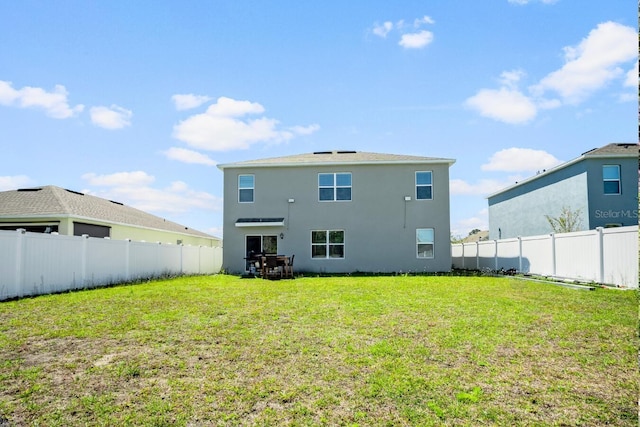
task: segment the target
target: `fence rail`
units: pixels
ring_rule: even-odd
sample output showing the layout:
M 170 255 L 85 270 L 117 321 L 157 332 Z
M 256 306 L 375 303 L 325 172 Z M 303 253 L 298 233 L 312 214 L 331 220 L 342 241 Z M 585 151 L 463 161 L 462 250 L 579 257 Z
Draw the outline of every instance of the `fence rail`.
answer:
M 638 226 L 625 227 L 590 230 L 581 232 L 544 235 L 458 244 L 452 244 L 452 261 L 454 268 L 467 269 L 509 270 L 514 269 L 520 272 L 552 277 L 565 278 L 619 286 L 627 288 L 638 288 Z
M 62 235 L 0 230 L 0 300 L 102 286 L 111 284 L 156 277 L 166 274 L 216 274 L 222 267 L 222 247 L 214 247 L 173 245 L 125 240 L 115 240 Z

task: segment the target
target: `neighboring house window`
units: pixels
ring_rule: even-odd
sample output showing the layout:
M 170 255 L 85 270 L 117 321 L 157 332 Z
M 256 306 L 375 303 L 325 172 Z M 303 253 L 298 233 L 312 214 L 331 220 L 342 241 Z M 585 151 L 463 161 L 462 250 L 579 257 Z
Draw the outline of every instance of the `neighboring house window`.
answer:
M 239 175 L 238 180 L 238 201 L 241 203 L 250 203 L 254 202 L 255 179 L 254 175 Z
M 352 185 L 351 173 L 321 173 L 318 175 L 319 193 L 319 201 L 351 201 Z
M 99 238 L 110 237 L 110 231 L 111 227 L 107 226 L 77 222 L 74 221 L 73 224 L 74 236 L 90 235 L 88 236 L 93 237 L 97 237 Z
M 320 231 L 312 231 L 311 235 L 312 237 L 311 249 L 312 253 L 312 258 L 324 258 L 341 259 L 345 257 L 344 230 L 322 230 Z
M 427 228 L 425 229 L 416 229 L 416 236 L 417 258 L 434 258 L 434 228 Z
M 620 165 L 603 165 L 603 174 L 604 194 L 621 194 L 620 187 Z
M 422 172 L 416 172 L 416 200 L 430 200 L 433 198 L 432 185 L 432 171 L 424 171 Z

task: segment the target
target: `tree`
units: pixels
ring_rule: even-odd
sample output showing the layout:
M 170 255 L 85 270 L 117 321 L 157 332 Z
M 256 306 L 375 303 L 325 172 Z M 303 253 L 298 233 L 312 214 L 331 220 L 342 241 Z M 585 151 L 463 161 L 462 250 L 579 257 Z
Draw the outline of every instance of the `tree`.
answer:
M 581 209 L 571 210 L 568 206 L 563 206 L 560 215 L 557 217 L 552 217 L 546 214 L 545 217 L 549 223 L 554 233 L 565 233 L 579 231 L 582 225 L 581 213 Z
M 450 239 L 451 243 L 457 244 L 455 243 L 461 243 L 463 242 L 463 238 L 458 235 L 454 235 L 453 233 L 450 233 Z

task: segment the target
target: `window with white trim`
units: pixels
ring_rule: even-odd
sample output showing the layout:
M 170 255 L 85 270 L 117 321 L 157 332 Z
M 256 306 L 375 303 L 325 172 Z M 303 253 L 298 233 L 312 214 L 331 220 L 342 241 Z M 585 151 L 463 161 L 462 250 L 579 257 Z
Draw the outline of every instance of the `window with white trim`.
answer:
M 615 195 L 621 194 L 620 181 L 620 165 L 603 165 L 603 184 L 604 194 Z
M 416 229 L 416 240 L 417 258 L 423 258 L 427 259 L 434 258 L 434 228 L 428 228 L 424 229 Z
M 317 259 L 343 259 L 345 256 L 345 234 L 344 230 L 315 230 L 311 232 L 311 250 L 312 258 Z
M 254 175 L 238 175 L 238 201 L 241 203 L 250 203 L 254 202 L 255 179 Z
M 432 171 L 419 171 L 415 173 L 416 191 L 416 200 L 430 200 L 433 198 L 432 179 Z
M 352 178 L 351 173 L 318 173 L 318 195 L 319 201 L 351 201 L 352 193 Z

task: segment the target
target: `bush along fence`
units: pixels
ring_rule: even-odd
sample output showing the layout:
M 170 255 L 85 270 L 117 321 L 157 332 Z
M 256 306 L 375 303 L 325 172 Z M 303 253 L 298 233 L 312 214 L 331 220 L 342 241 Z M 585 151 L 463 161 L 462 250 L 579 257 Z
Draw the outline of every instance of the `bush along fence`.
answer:
M 458 244 L 452 244 L 452 262 L 454 268 L 473 270 L 514 270 L 521 273 L 611 285 L 626 288 L 638 288 L 638 225 L 628 227 L 606 228 L 570 233 L 553 234 Z
M 16 231 L 0 231 L 0 300 L 102 286 L 135 281 L 168 275 L 201 274 L 214 274 L 220 272 L 222 265 L 222 247 L 187 246 L 124 240 L 116 240 L 93 238 L 86 236 L 68 236 L 52 234 L 33 233 L 18 230 Z

